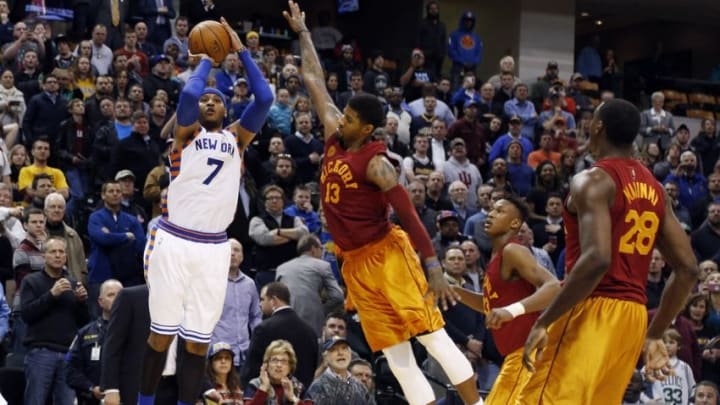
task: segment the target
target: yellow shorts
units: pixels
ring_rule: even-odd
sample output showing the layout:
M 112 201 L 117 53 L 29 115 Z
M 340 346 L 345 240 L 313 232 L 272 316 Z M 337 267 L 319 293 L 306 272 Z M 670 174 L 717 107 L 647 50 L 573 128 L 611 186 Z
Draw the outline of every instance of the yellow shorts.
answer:
M 536 372 L 531 374 L 529 380 L 516 403 L 523 405 L 604 405 L 620 403 L 643 348 L 647 325 L 647 311 L 644 305 L 634 302 L 602 297 L 593 297 L 584 300 L 550 326 L 548 330 L 549 339 L 546 349 L 535 363 Z
M 356 309 L 359 313 L 361 325 L 370 348 L 375 352 L 402 342 L 420 334 L 437 330 L 444 326 L 444 321 L 432 294 L 425 296 L 428 290 L 428 285 L 418 258 L 412 247 L 406 233 L 395 226 L 386 236 L 379 240 L 357 249 L 342 252 L 343 261 L 342 274 L 347 287 L 348 299 L 348 310 Z
M 521 347 L 506 356 L 503 363 L 498 376 L 488 396 L 485 400 L 485 405 L 505 405 L 514 403 L 525 386 L 530 376 L 529 371 L 523 367 L 522 360 L 523 348 Z

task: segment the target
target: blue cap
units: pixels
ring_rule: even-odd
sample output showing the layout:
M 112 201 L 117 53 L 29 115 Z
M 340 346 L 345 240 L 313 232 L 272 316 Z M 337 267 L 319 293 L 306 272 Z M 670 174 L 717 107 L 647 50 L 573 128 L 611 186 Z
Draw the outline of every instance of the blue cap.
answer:
M 161 61 L 163 61 L 170 62 L 170 58 L 167 55 L 163 54 L 159 54 L 154 56 L 150 59 L 150 60 L 149 64 L 151 68 Z
M 447 210 L 443 210 L 437 215 L 436 220 L 437 222 L 441 222 L 447 219 L 453 219 L 457 221 L 459 221 L 459 217 L 457 213 L 455 211 Z
M 464 108 L 468 108 L 469 107 L 474 106 L 478 107 L 479 104 L 477 100 L 473 99 L 470 99 L 464 102 Z
M 325 340 L 322 347 L 323 352 L 328 350 L 335 346 L 336 344 L 343 343 L 347 344 L 347 340 L 343 337 L 336 335 L 332 337 Z
M 224 94 L 219 90 L 216 88 L 210 87 L 206 87 L 201 94 L 201 96 L 205 94 L 211 93 L 219 96 L 222 100 L 224 105 L 226 105 L 226 98 Z
M 208 357 L 211 358 L 217 354 L 222 351 L 226 351 L 230 352 L 231 356 L 234 355 L 231 345 L 227 343 L 223 342 L 218 342 L 210 346 L 208 353 Z

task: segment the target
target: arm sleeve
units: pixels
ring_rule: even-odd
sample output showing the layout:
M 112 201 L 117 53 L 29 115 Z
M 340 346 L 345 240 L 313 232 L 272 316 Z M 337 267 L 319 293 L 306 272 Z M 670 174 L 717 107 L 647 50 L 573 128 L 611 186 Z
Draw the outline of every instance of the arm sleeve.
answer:
M 422 259 L 435 256 L 431 241 L 427 231 L 421 222 L 407 192 L 402 186 L 399 184 L 384 193 L 398 217 L 403 227 L 407 232 L 413 244 L 420 253 Z
M 205 87 L 210 70 L 212 66 L 210 61 L 206 59 L 202 59 L 197 66 L 186 83 L 180 95 L 177 110 L 177 123 L 181 126 L 190 126 L 199 118 L 199 110 L 198 101 L 202 92 Z
M 239 51 L 239 56 L 247 73 L 248 80 L 250 88 L 255 96 L 253 100 L 245 109 L 239 121 L 240 126 L 253 133 L 257 133 L 263 126 L 274 99 L 272 92 L 267 82 L 257 66 L 248 50 Z

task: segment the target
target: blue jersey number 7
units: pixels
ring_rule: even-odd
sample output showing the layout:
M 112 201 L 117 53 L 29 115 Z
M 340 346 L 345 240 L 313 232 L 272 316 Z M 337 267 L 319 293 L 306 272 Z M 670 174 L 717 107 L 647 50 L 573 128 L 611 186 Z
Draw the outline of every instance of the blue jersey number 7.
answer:
M 207 185 L 211 184 L 210 183 L 219 172 L 222 167 L 224 163 L 223 161 L 218 159 L 212 158 L 208 158 L 207 161 L 207 165 L 211 166 L 215 166 L 215 167 L 205 180 L 204 179 L 203 184 Z

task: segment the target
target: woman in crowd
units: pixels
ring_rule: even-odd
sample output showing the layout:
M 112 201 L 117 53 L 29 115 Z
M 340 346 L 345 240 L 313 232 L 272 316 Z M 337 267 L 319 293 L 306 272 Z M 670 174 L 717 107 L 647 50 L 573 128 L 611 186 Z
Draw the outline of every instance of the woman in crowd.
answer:
M 79 56 L 72 68 L 72 71 L 74 79 L 74 87 L 82 92 L 83 100 L 85 100 L 92 96 L 95 92 L 95 76 L 92 70 L 90 59 L 85 56 Z
M 24 198 L 23 194 L 18 189 L 18 183 L 19 173 L 21 168 L 30 164 L 25 146 L 21 144 L 17 144 L 11 148 L 9 153 L 11 166 L 11 182 L 13 193 L 13 205 L 19 205 L 23 202 Z
M 576 166 L 577 152 L 574 150 L 569 148 L 565 149 L 561 152 L 560 166 L 558 169 L 559 175 L 561 179 L 563 189 L 569 190 L 570 181 L 576 173 Z
M 280 405 L 303 404 L 311 404 L 311 401 L 303 401 L 298 398 L 303 390 L 302 383 L 292 376 L 297 364 L 297 359 L 292 345 L 287 340 L 276 340 L 270 343 L 265 351 L 259 376 L 251 380 L 245 389 L 244 396 L 245 405 Z
M 219 342 L 211 346 L 208 353 L 208 360 L 206 370 L 207 386 L 210 388 L 204 392 L 204 405 L 227 404 L 239 405 L 243 404 L 242 396 L 243 397 L 238 374 L 233 364 L 233 354 L 231 346 L 227 343 Z
M 338 89 L 339 82 L 337 73 L 332 72 L 328 74 L 326 81 L 326 86 L 329 94 L 335 105 L 338 105 L 338 98 L 340 93 Z
M 5 125 L 11 122 L 6 122 L 5 115 L 15 116 L 18 121 L 14 123 L 21 123 L 24 114 L 26 110 L 26 105 L 23 93 L 15 87 L 14 75 L 11 69 L 4 69 L 0 75 L 0 110 L 3 114 L 3 118 L 0 124 Z
M 530 192 L 527 198 L 527 202 L 531 218 L 544 221 L 546 214 L 545 208 L 549 193 L 558 193 L 564 197 L 567 191 L 564 187 L 561 179 L 554 165 L 551 161 L 547 160 L 542 162 L 537 166 L 535 174 L 536 185 Z
M 640 152 L 640 160 L 648 169 L 652 171 L 656 163 L 661 162 L 661 152 L 659 147 L 657 143 L 652 142 L 646 144 L 641 147 Z

